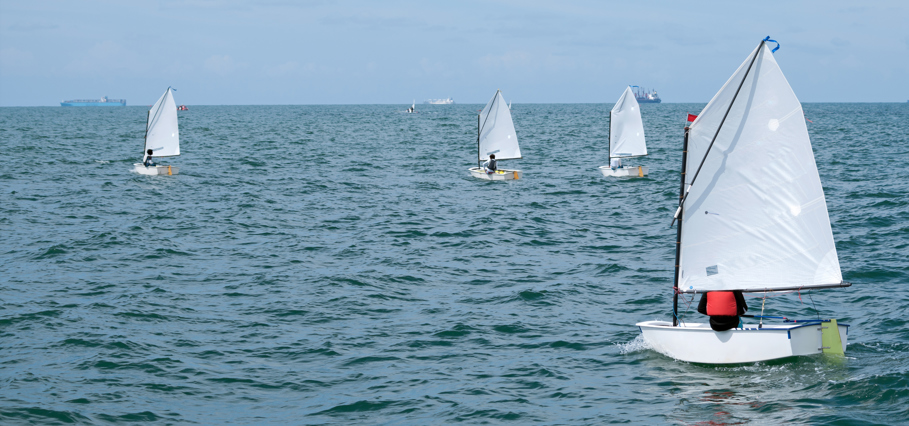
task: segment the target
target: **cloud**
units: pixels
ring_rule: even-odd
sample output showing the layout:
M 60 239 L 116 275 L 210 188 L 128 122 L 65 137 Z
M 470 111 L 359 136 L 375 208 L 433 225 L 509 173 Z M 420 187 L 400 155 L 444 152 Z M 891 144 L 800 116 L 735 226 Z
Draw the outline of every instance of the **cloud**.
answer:
M 51 24 L 42 22 L 18 22 L 9 26 L 9 29 L 13 31 L 28 32 L 51 30 L 59 28 L 59 25 L 55 24 Z
M 117 43 L 108 40 L 96 44 L 84 52 L 74 52 L 75 59 L 66 64 L 63 69 L 66 73 L 89 74 L 96 75 L 100 73 L 105 74 L 112 69 L 126 69 L 134 71 L 139 71 L 143 69 L 141 65 L 137 54 L 126 49 Z
M 229 55 L 214 55 L 206 59 L 204 65 L 205 69 L 220 75 L 227 75 L 232 73 L 235 71 L 246 68 L 248 64 L 235 62 Z
M 850 45 L 849 41 L 838 37 L 834 37 L 831 41 L 831 43 L 835 46 L 840 47 L 844 47 Z
M 277 77 L 296 74 L 301 68 L 298 62 L 294 61 L 289 61 L 282 64 L 273 67 L 265 68 L 265 74 L 270 77 Z
M 376 30 L 403 29 L 415 29 L 427 26 L 422 21 L 406 17 L 396 16 L 390 17 L 380 16 L 377 14 L 365 14 L 361 13 L 353 15 L 343 15 L 335 14 L 325 17 L 320 20 L 320 24 L 330 28 L 343 27 L 343 26 L 358 27 Z
M 449 66 L 441 61 L 432 61 L 426 58 L 422 58 L 420 61 L 420 67 L 425 74 L 430 75 L 434 75 L 443 73 L 449 70 Z
M 495 55 L 489 54 L 479 59 L 480 66 L 493 69 L 504 68 L 528 67 L 534 65 L 531 55 L 525 52 L 519 51 L 514 51 L 499 55 Z

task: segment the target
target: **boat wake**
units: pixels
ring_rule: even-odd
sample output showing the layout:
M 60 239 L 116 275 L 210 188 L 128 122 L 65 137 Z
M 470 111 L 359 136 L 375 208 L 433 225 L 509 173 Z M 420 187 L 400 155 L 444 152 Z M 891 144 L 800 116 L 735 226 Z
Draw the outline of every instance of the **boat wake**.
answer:
M 649 343 L 644 340 L 643 335 L 638 335 L 632 341 L 625 343 L 616 343 L 616 347 L 617 346 L 621 355 L 626 355 L 642 351 L 649 350 L 653 350 L 653 347 Z

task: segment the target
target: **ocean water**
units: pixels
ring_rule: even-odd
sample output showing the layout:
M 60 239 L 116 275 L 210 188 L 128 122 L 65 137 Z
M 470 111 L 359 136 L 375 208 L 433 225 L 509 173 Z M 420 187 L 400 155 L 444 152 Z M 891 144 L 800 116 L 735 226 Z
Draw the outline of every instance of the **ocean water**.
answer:
M 404 114 L 405 105 L 323 106 L 194 106 L 179 115 L 183 155 L 165 162 L 182 167 L 178 176 L 143 177 L 129 171 L 141 157 L 146 108 L 0 108 L 0 424 L 528 424 L 907 424 L 909 409 L 909 104 L 808 104 L 804 106 L 844 276 L 853 286 L 767 298 L 766 314 L 793 317 L 833 317 L 851 325 L 846 358 L 805 357 L 735 366 L 707 366 L 676 361 L 647 348 L 634 324 L 643 320 L 670 320 L 675 230 L 669 226 L 677 200 L 682 130 L 687 112 L 698 113 L 704 104 L 641 105 L 650 155 L 632 162 L 650 167 L 647 179 L 606 179 L 596 169 L 606 163 L 607 104 L 514 104 L 514 120 L 525 159 L 502 162 L 502 166 L 524 170 L 523 180 L 487 183 L 470 178 L 466 169 L 475 165 L 477 105 L 418 106 L 419 114 Z M 683 297 L 681 308 L 692 321 L 699 316 Z M 748 298 L 753 312 L 762 299 Z

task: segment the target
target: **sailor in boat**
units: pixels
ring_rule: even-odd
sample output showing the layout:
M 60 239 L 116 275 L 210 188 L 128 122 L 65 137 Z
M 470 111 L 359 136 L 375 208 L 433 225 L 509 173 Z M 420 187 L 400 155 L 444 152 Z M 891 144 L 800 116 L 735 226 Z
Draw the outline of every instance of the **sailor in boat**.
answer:
M 740 315 L 744 315 L 748 308 L 745 300 L 741 291 L 737 290 L 733 291 L 713 291 L 702 294 L 697 310 L 699 313 L 710 316 L 709 322 L 711 327 L 714 331 L 724 331 L 736 328 L 740 328 L 741 324 Z
M 152 157 L 153 151 L 152 149 L 148 149 L 146 153 L 144 160 L 143 158 L 143 163 L 145 167 L 151 167 L 156 166 L 156 163 L 154 162 Z
M 621 159 L 619 158 L 612 158 L 610 166 L 613 171 L 614 171 L 622 167 Z
M 486 173 L 489 174 L 493 174 L 496 172 L 497 168 L 497 162 L 495 158 L 495 154 L 491 154 L 490 153 L 489 158 L 486 162 L 483 163 L 483 167 Z

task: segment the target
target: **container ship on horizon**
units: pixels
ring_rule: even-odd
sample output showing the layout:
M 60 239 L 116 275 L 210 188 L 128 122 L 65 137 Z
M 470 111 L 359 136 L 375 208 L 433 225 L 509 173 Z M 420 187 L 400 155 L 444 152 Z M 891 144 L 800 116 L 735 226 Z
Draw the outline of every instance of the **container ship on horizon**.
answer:
M 81 99 L 61 101 L 61 106 L 126 106 L 126 99 L 109 99 L 106 95 L 99 100 L 87 100 Z
M 661 103 L 661 100 L 656 90 L 649 92 L 645 89 L 639 86 L 631 86 L 633 90 L 637 103 Z

